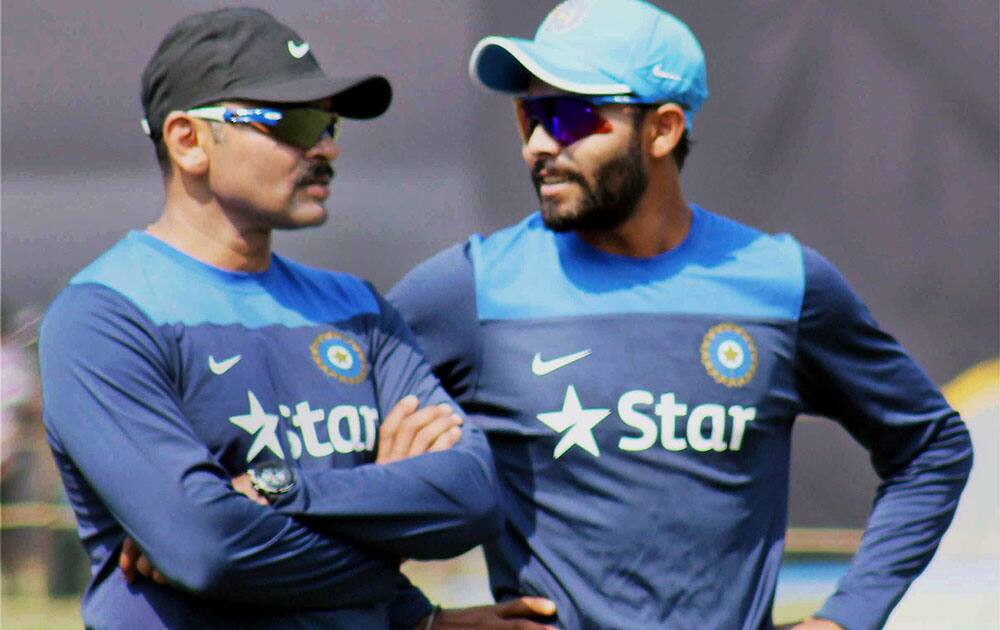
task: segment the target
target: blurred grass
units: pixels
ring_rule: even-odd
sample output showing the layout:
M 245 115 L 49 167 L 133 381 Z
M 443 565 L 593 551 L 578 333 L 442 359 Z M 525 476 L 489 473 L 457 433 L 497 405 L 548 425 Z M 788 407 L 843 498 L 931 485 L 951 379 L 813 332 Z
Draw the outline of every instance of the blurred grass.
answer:
M 57 630 L 72 629 L 77 630 L 84 626 L 80 615 L 80 595 L 63 597 L 50 597 L 47 593 L 48 578 L 45 564 L 37 560 L 18 567 L 16 572 L 0 567 L 2 575 L 2 597 L 0 597 L 0 628 L 14 630 Z
M 13 630 L 59 630 L 70 629 L 77 630 L 83 626 L 79 611 L 79 598 L 50 598 L 42 594 L 9 596 L 5 594 L 0 605 L 0 627 Z

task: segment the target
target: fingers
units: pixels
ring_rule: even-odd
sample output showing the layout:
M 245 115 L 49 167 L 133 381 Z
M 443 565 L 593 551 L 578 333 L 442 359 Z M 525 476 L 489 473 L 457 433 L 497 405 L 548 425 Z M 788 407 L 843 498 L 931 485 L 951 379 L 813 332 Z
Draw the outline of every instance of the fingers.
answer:
M 376 459 L 376 463 L 386 463 L 393 449 L 397 432 L 404 418 L 408 417 L 418 409 L 419 401 L 416 396 L 409 395 L 403 398 L 391 409 L 383 421 L 379 429 L 379 445 Z
M 453 414 L 451 407 L 445 404 L 428 406 L 418 410 L 406 417 L 399 426 L 391 453 L 392 461 L 405 458 L 423 452 L 417 450 L 418 442 L 417 437 L 423 433 L 420 443 L 425 443 L 424 449 L 429 446 L 433 439 L 427 439 L 426 429 L 432 432 L 438 429 L 439 425 L 434 424 L 438 419 L 446 419 L 444 431 L 455 424 L 447 422 L 447 418 Z
M 453 412 L 451 406 L 444 404 L 427 406 L 421 409 L 415 409 L 418 402 L 415 397 L 408 396 L 395 406 L 380 428 L 380 443 L 375 463 L 388 463 L 426 452 L 435 444 L 440 436 L 462 423 L 462 418 Z M 439 446 L 454 442 L 453 437 L 444 439 Z
M 136 576 L 136 560 L 141 556 L 141 552 L 138 547 L 131 538 L 126 537 L 123 543 L 122 549 L 119 555 L 119 567 L 122 572 L 127 583 L 131 584 L 134 580 Z
M 126 582 L 130 584 L 140 575 L 151 579 L 161 584 L 167 584 L 166 577 L 156 569 L 152 565 L 135 542 L 130 538 L 126 537 L 123 543 L 118 562 L 119 568 L 123 571 Z
M 135 564 L 136 570 L 142 576 L 152 579 L 155 569 L 145 555 L 140 555 Z
M 525 596 L 500 603 L 496 605 L 496 611 L 497 615 L 503 618 L 512 618 L 532 616 L 550 616 L 556 614 L 556 607 L 554 602 L 545 598 L 537 597 L 529 597 Z
M 436 452 L 446 450 L 455 445 L 460 439 L 462 435 L 461 427 L 456 426 L 451 428 L 437 438 L 426 452 Z
M 433 628 L 442 630 L 449 629 L 479 628 L 495 630 L 557 630 L 554 626 L 537 623 L 527 617 L 534 616 L 550 616 L 555 614 L 555 606 L 550 600 L 534 597 L 525 597 L 496 604 L 460 609 L 442 609 L 435 619 Z
M 265 506 L 269 505 L 267 499 L 260 495 L 253 486 L 249 476 L 246 472 L 234 478 L 230 481 L 234 489 L 259 504 Z
M 409 450 L 406 456 L 414 456 L 428 452 L 431 448 L 440 438 L 444 437 L 448 447 L 453 446 L 461 435 L 461 431 L 458 427 L 464 422 L 461 417 L 453 413 L 441 416 L 430 422 L 419 430 L 414 437 Z M 452 428 L 457 431 L 458 437 L 454 439 L 450 436 Z

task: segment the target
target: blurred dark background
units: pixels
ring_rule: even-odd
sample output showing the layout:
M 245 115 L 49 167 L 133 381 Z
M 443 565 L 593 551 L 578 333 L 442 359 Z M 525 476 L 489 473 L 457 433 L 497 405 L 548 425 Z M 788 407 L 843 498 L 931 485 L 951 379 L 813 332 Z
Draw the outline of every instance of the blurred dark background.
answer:
M 792 233 L 838 265 L 886 328 L 898 337 L 938 384 L 998 352 L 998 6 L 996 0 L 841 0 L 750 0 L 738 2 L 681 0 L 656 2 L 689 24 L 707 52 L 710 98 L 696 121 L 693 150 L 682 179 L 688 200 L 768 231 Z M 479 37 L 495 33 L 530 37 L 553 1 L 305 0 L 256 2 L 301 33 L 329 74 L 383 73 L 393 81 L 396 97 L 388 114 L 372 122 L 347 122 L 330 201 L 331 219 L 325 228 L 278 235 L 277 250 L 305 262 L 364 275 L 385 291 L 414 264 L 475 231 L 488 233 L 533 211 L 536 201 L 523 166 L 509 98 L 480 91 L 467 77 L 468 54 Z M 4 0 L 2 10 L 2 285 L 5 319 L 26 327 L 74 273 L 129 230 L 145 227 L 161 211 L 162 189 L 151 144 L 140 131 L 139 75 L 162 35 L 180 17 L 224 3 L 191 1 L 137 3 L 122 0 L 64 3 Z M 876 482 L 864 453 L 832 422 L 808 420 L 796 426 L 791 524 L 801 526 L 862 527 Z

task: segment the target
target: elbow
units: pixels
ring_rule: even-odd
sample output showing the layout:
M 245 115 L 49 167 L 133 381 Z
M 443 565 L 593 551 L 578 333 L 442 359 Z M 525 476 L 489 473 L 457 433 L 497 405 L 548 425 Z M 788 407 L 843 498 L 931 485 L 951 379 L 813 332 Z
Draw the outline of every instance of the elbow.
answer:
M 451 555 L 462 553 L 476 546 L 493 540 L 500 534 L 503 522 L 503 514 L 499 500 L 499 491 L 495 477 L 491 474 L 483 474 L 478 483 L 472 484 L 462 495 L 456 515 L 458 521 L 456 530 L 463 533 L 454 540 L 459 546 L 451 550 Z
M 503 521 L 503 514 L 500 503 L 500 487 L 493 462 L 490 460 L 485 462 L 477 461 L 474 476 L 476 480 L 463 495 L 463 510 L 467 528 L 475 533 L 478 539 L 477 544 L 489 541 L 497 537 L 500 533 Z
M 964 486 L 970 476 L 973 465 L 974 456 L 973 441 L 966 425 L 958 416 L 954 416 L 940 432 L 938 440 L 944 453 L 944 465 L 950 472 L 955 481 Z
M 963 485 L 968 479 L 972 470 L 974 459 L 974 450 L 971 435 L 963 424 L 963 437 L 964 445 L 962 451 L 960 467 L 963 478 Z
M 151 562 L 167 579 L 169 583 L 181 589 L 200 596 L 215 597 L 225 594 L 227 598 L 231 598 L 244 588 L 248 581 L 245 564 L 240 561 L 240 554 L 229 547 L 218 537 L 206 536 L 200 541 L 190 539 L 182 545 L 174 546 L 167 550 L 168 555 L 166 559 L 150 558 Z
M 209 597 L 220 591 L 225 580 L 223 576 L 224 572 L 214 567 L 199 567 L 186 571 L 175 583 L 177 586 L 194 594 L 205 597 Z
M 160 570 L 174 586 L 200 596 L 211 596 L 227 589 L 231 591 L 236 582 L 233 578 L 233 566 L 221 553 L 205 548 L 199 550 L 190 550 L 186 553 L 177 554 Z
M 436 527 L 403 541 L 394 541 L 391 552 L 417 560 L 440 560 L 455 557 L 496 538 L 500 533 L 502 522 L 502 513 L 494 501 L 491 507 L 484 502 L 479 509 L 469 509 L 460 514 L 455 514 L 446 528 Z
M 475 545 L 490 541 L 499 535 L 503 521 L 503 517 L 496 493 L 491 487 L 489 492 L 482 492 L 466 501 L 463 518 L 463 526 L 475 540 Z
M 446 525 L 439 522 L 404 544 L 406 549 L 400 550 L 404 556 L 419 560 L 435 560 L 453 557 L 466 552 L 481 544 L 494 540 L 500 534 L 503 522 L 503 516 L 494 479 L 483 478 L 479 483 L 469 484 L 460 492 L 453 493 Z

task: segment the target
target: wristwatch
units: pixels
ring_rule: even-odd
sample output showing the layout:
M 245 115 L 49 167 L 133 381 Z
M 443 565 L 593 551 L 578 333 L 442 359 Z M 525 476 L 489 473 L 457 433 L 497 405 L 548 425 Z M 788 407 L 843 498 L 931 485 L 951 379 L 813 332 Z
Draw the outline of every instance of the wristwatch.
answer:
M 248 468 L 247 473 L 254 489 L 267 498 L 286 493 L 295 486 L 295 477 L 292 469 L 283 462 L 268 461 L 258 463 Z

